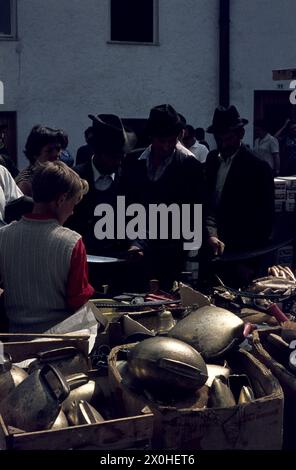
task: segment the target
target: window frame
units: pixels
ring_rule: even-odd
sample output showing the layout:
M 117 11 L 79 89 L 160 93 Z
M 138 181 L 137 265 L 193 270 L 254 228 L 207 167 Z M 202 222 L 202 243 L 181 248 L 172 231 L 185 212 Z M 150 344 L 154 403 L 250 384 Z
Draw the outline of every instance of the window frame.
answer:
M 10 22 L 11 28 L 11 34 L 5 34 L 0 32 L 0 41 L 4 41 L 15 40 L 17 39 L 17 1 L 15 0 L 10 0 L 11 12 Z
M 153 0 L 153 42 L 126 41 L 112 40 L 111 39 L 111 0 L 109 2 L 109 39 L 107 40 L 107 44 L 128 45 L 134 45 L 155 46 L 159 46 L 159 0 Z

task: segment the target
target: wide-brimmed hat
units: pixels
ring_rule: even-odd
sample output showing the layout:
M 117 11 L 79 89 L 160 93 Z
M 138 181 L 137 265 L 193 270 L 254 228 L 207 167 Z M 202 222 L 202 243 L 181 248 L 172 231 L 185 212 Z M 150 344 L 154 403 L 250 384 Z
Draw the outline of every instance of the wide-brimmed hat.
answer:
M 147 123 L 147 130 L 150 136 L 155 137 L 164 137 L 174 135 L 178 135 L 183 128 L 183 124 L 181 118 L 172 106 L 168 104 L 164 104 L 152 108 L 150 112 L 149 117 Z
M 87 115 L 93 122 L 92 126 L 93 134 L 92 138 L 94 146 L 103 150 L 107 150 L 111 152 L 125 152 L 128 145 L 128 139 L 123 125 L 121 119 L 117 116 L 113 114 L 100 114 L 96 116 L 91 114 Z
M 221 106 L 217 107 L 214 113 L 212 124 L 207 128 L 207 133 L 218 133 L 230 131 L 245 126 L 248 122 L 248 120 L 240 117 L 238 111 L 234 105 L 232 105 L 227 108 Z

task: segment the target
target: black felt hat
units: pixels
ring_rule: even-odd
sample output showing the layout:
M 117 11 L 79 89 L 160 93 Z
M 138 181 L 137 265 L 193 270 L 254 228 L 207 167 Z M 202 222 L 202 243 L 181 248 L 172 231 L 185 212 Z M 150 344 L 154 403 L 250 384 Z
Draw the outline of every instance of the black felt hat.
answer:
M 155 107 L 151 109 L 149 117 L 147 123 L 147 129 L 150 136 L 155 137 L 164 137 L 174 135 L 178 135 L 183 128 L 183 124 L 181 119 L 179 115 L 171 105 L 167 104 L 163 104 Z
M 241 118 L 235 106 L 232 105 L 227 108 L 225 108 L 222 106 L 217 107 L 214 113 L 212 124 L 208 127 L 207 132 L 210 133 L 218 133 L 225 132 L 239 128 L 244 126 L 248 123 L 248 119 Z
M 123 152 L 128 144 L 127 136 L 123 125 L 121 119 L 117 116 L 113 114 L 100 114 L 96 116 L 89 114 L 88 117 L 92 120 L 93 124 L 92 125 L 93 135 L 92 139 L 94 144 L 101 149 L 104 150 Z

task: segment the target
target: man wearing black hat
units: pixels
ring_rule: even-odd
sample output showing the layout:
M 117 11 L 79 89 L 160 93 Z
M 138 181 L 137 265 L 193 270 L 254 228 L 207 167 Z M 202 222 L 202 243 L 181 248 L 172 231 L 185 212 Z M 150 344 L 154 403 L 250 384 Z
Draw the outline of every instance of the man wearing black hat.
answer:
M 111 114 L 101 114 L 97 116 L 89 115 L 93 123 L 92 128 L 91 146 L 94 152 L 94 154 L 90 160 L 74 168 L 80 177 L 88 181 L 89 187 L 89 191 L 86 196 L 79 204 L 76 211 L 69 221 L 70 227 L 80 233 L 83 237 L 87 252 L 89 254 L 105 256 L 114 256 L 116 250 L 122 249 L 115 240 L 98 240 L 94 234 L 94 227 L 98 219 L 94 217 L 94 209 L 99 204 L 105 203 L 115 208 L 119 191 L 119 178 L 118 171 L 128 143 L 124 127 L 121 120 L 118 116 Z
M 214 134 L 217 145 L 217 150 L 210 152 L 206 162 L 206 172 L 208 193 L 209 209 L 206 221 L 206 229 L 209 243 L 215 255 L 222 255 L 224 248 L 228 251 L 238 251 L 254 249 L 265 244 L 271 234 L 273 218 L 274 198 L 274 189 L 272 173 L 269 165 L 258 159 L 242 142 L 244 135 L 244 127 L 249 121 L 240 117 L 238 111 L 233 105 L 226 109 L 219 106 L 215 111 L 212 124 L 206 132 Z
M 164 104 L 152 108 L 147 123 L 147 130 L 151 140 L 151 145 L 137 155 L 133 154 L 133 158 L 126 157 L 123 167 L 122 181 L 125 186 L 125 192 L 129 203 L 138 203 L 148 208 L 152 204 L 164 204 L 168 206 L 173 203 L 180 204 L 201 204 L 203 200 L 204 187 L 202 169 L 201 165 L 193 155 L 188 155 L 188 151 L 178 144 L 178 137 L 184 125 L 180 116 L 170 104 Z M 146 278 L 155 277 L 159 279 L 163 288 L 171 287 L 173 280 L 178 279 L 182 269 L 183 257 L 183 249 L 182 240 L 151 240 L 148 235 L 146 240 L 140 240 L 130 248 L 143 253 L 146 261 Z

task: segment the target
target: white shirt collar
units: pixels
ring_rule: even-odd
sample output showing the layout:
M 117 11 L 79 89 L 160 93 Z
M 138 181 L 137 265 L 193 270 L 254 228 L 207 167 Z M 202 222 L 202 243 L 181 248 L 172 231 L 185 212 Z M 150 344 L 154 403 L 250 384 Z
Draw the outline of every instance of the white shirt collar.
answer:
M 225 160 L 221 155 L 219 151 L 218 156 L 218 157 L 221 161 L 226 163 L 227 162 L 229 163 L 233 161 L 234 157 L 237 155 L 241 148 L 242 143 L 240 143 L 240 145 L 238 149 L 233 153 L 235 154 L 233 154 Z
M 94 177 L 94 182 L 95 182 L 101 177 L 106 175 L 101 174 L 94 164 L 93 160 L 94 158 L 94 154 L 91 159 L 91 163 Z M 115 173 L 113 173 L 109 175 L 112 179 L 114 182 L 115 178 Z

